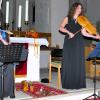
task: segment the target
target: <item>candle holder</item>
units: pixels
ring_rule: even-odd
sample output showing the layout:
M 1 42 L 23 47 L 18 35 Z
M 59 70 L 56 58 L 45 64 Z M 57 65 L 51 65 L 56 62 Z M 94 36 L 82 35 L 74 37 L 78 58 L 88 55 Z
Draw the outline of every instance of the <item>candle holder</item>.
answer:
M 29 31 L 29 21 L 25 21 L 26 31 L 25 37 L 26 37 Z
M 5 23 L 5 27 L 7 31 L 9 27 L 9 23 Z
M 21 29 L 23 28 L 19 27 L 17 28 L 18 32 L 18 35 L 16 36 L 20 37 L 21 36 L 20 32 L 21 34 Z
M 13 19 L 12 24 L 12 32 L 14 30 L 14 26 L 15 22 Z

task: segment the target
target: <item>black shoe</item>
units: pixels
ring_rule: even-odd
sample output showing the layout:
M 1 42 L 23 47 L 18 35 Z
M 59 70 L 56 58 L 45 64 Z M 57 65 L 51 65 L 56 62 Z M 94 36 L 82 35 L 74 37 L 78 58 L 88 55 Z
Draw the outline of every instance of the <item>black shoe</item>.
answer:
M 48 78 L 44 78 L 40 81 L 44 83 L 49 83 L 49 79 Z
M 10 98 L 15 98 L 15 95 L 11 95 L 13 96 L 10 96 Z

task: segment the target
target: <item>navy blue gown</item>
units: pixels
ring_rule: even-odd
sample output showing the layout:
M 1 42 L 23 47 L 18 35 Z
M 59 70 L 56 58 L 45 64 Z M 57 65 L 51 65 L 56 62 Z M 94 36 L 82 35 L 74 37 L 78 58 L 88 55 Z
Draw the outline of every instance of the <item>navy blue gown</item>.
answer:
M 75 35 L 74 38 L 68 39 L 68 35 L 65 36 L 63 48 L 63 54 L 62 65 L 61 78 L 62 80 L 61 79 L 62 83 L 62 88 L 69 89 L 76 89 L 85 88 L 86 86 L 85 68 L 84 50 L 84 39 L 81 33 L 81 31 Z M 66 29 L 75 34 L 75 31 L 76 33 L 79 29 L 80 31 L 82 27 L 77 23 L 76 22 L 73 18 L 68 17 L 68 24 L 66 25 L 65 26 Z

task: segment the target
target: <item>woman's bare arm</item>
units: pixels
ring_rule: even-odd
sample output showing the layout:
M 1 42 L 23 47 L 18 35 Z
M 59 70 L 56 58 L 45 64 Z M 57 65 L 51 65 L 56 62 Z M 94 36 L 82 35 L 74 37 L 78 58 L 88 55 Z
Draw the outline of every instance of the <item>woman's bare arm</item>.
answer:
M 74 34 L 69 31 L 65 28 L 65 25 L 68 24 L 68 17 L 65 17 L 61 24 L 59 29 L 60 31 L 65 33 L 69 35 L 70 38 L 74 37 Z
M 100 39 L 100 35 L 96 34 L 98 35 L 94 36 L 88 33 L 84 27 L 81 31 L 82 35 L 86 37 L 90 37 L 96 39 Z

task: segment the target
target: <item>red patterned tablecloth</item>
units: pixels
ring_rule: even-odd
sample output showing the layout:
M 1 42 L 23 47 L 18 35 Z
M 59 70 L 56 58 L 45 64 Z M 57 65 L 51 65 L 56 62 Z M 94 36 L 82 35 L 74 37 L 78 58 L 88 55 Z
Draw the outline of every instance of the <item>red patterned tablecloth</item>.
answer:
M 23 91 L 23 85 L 21 83 L 17 83 L 16 86 L 16 90 L 18 91 L 22 91 L 27 94 L 37 98 L 42 97 L 50 96 L 55 95 L 67 94 L 68 93 L 64 91 L 59 89 L 54 88 L 39 82 L 33 82 L 32 84 L 33 88 L 33 92 L 30 91 L 30 88 L 27 92 Z

